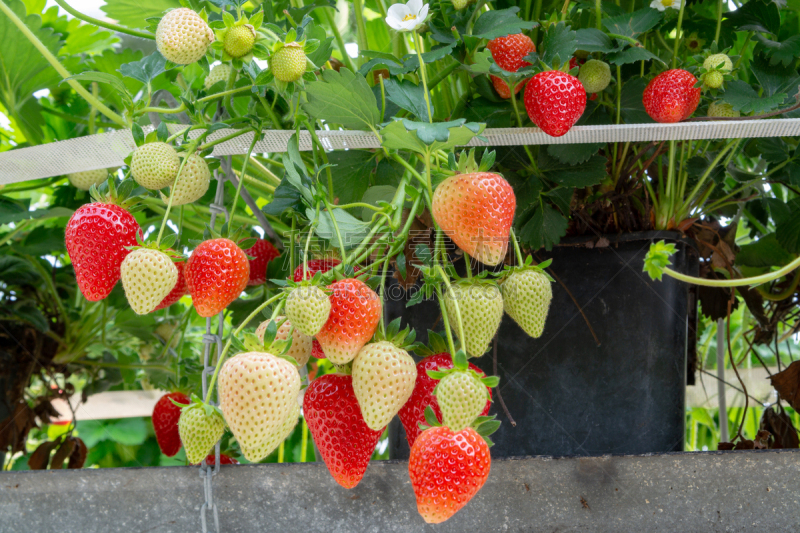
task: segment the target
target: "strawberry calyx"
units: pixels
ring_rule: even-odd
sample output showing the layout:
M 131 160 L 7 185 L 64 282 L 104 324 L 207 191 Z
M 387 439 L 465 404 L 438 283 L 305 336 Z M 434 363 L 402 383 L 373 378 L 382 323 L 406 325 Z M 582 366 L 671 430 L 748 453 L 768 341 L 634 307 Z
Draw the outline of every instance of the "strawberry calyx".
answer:
M 169 400 L 183 411 L 198 409 L 202 409 L 206 417 L 209 418 L 216 416 L 223 417 L 223 414 L 218 406 L 211 405 L 206 403 L 195 394 L 193 392 L 190 397 L 190 403 L 186 404 L 180 403 L 171 398 Z
M 533 264 L 533 258 L 529 255 L 526 257 L 523 265 L 514 265 L 512 266 L 506 265 L 502 271 L 498 275 L 500 284 L 501 283 L 506 280 L 511 274 L 526 271 L 534 271 L 542 274 L 551 282 L 555 282 L 555 281 L 546 270 L 552 263 L 552 258 L 548 259 L 537 264 Z
M 423 357 L 427 357 L 444 353 L 449 353 L 449 348 L 445 339 L 439 333 L 429 330 L 428 331 L 428 346 L 420 345 L 415 351 L 416 354 Z
M 144 205 L 138 203 L 140 197 L 131 195 L 137 186 L 133 179 L 126 179 L 118 183 L 112 174 L 108 179 L 99 185 L 92 185 L 89 190 L 90 197 L 96 202 L 107 204 L 116 205 L 125 209 L 130 213 L 143 209 Z
M 416 336 L 416 331 L 411 329 L 407 326 L 401 330 L 400 327 L 402 318 L 398 317 L 387 325 L 384 331 L 377 330 L 373 337 L 373 342 L 379 342 L 383 341 L 388 342 L 408 352 L 414 351 L 423 345 L 415 342 Z
M 452 368 L 436 370 L 427 370 L 427 374 L 430 378 L 441 381 L 445 377 L 451 374 L 458 373 L 467 374 L 478 380 L 487 387 L 492 388 L 496 387 L 499 383 L 499 377 L 495 376 L 483 376 L 469 367 L 466 353 L 460 348 L 452 358 L 453 364 Z M 439 384 L 434 389 L 434 394 L 436 394 Z
M 256 56 L 261 59 L 265 59 L 272 63 L 275 56 L 285 48 L 291 48 L 302 50 L 305 60 L 304 72 L 295 81 L 283 81 L 275 76 L 271 67 L 263 76 L 259 76 L 259 83 L 269 84 L 273 83 L 280 93 L 293 89 L 294 84 L 303 89 L 305 81 L 312 81 L 316 79 L 313 72 L 320 68 L 307 57 L 319 48 L 321 42 L 317 39 L 306 39 L 304 27 L 314 19 L 305 18 L 296 28 L 291 28 L 284 33 L 283 29 L 272 23 L 265 24 L 262 31 L 275 41 L 269 49 L 264 46 L 263 55 L 256 49 Z
M 352 361 L 345 364 L 341 364 L 330 363 L 334 368 L 336 373 L 349 376 L 352 375 Z
M 469 427 L 475 430 L 490 447 L 494 445 L 493 441 L 488 437 L 498 430 L 501 424 L 500 420 L 496 420 L 496 415 L 491 416 L 479 416 L 471 423 Z M 423 431 L 435 427 L 445 427 L 445 424 L 439 422 L 431 405 L 427 405 L 424 411 L 425 423 L 420 423 L 419 428 Z
M 185 261 L 186 257 L 181 253 L 173 249 L 179 236 L 176 234 L 170 234 L 163 238 L 159 244 L 154 241 L 145 242 L 140 234 L 137 232 L 136 237 L 137 245 L 133 246 L 126 246 L 125 249 L 132 251 L 139 249 L 150 249 L 159 251 L 167 255 L 173 263 Z
M 223 62 L 234 61 L 237 68 L 239 63 L 245 63 L 251 61 L 257 47 L 264 48 L 264 44 L 258 45 L 266 40 L 265 36 L 257 31 L 263 26 L 264 14 L 260 9 L 248 16 L 245 12 L 239 12 L 239 20 L 235 19 L 233 13 L 228 11 L 222 11 L 222 21 L 215 21 L 210 24 L 214 29 L 216 40 L 211 46 L 214 51 L 221 52 Z
M 446 166 L 448 168 L 456 174 L 467 174 L 479 172 L 489 172 L 494 164 L 496 159 L 496 152 L 487 148 L 484 149 L 479 161 L 476 161 L 475 152 L 475 148 L 462 151 L 457 160 L 454 152 L 448 153 L 448 162 Z
M 236 340 L 237 344 L 241 342 L 240 351 L 245 352 L 253 352 L 266 353 L 285 360 L 297 366 L 297 362 L 293 357 L 286 355 L 292 345 L 294 329 L 294 325 L 292 325 L 285 339 L 276 339 L 277 333 L 281 326 L 286 322 L 287 318 L 283 317 L 279 319 L 270 319 L 264 332 L 264 338 L 263 342 L 256 334 L 249 332 L 243 333 L 243 341 Z

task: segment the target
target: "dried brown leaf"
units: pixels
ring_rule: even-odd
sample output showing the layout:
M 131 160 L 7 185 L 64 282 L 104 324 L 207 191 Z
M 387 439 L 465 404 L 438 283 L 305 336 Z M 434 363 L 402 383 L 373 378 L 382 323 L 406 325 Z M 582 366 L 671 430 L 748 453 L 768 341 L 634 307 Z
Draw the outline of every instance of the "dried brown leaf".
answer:
M 51 469 L 62 469 L 65 461 L 69 457 L 70 457 L 75 448 L 76 444 L 72 438 L 65 438 L 52 458 L 50 466 Z
M 770 379 L 773 386 L 777 391 L 782 399 L 786 401 L 796 410 L 800 411 L 800 361 L 795 361 L 780 373 L 773 374 Z
M 797 430 L 794 426 L 791 419 L 782 408 L 780 413 L 776 412 L 772 407 L 765 409 L 761 419 L 760 426 L 763 430 L 769 431 L 773 435 L 774 439 L 771 448 L 776 449 L 787 449 L 800 448 L 800 441 Z
M 57 445 L 57 442 L 48 441 L 40 444 L 28 459 L 28 465 L 31 470 L 46 470 L 50 460 L 50 454 Z
M 70 438 L 75 442 L 75 446 L 71 455 L 70 455 L 67 467 L 69 469 L 78 469 L 83 467 L 85 463 L 88 451 L 86 446 L 82 439 L 75 437 Z

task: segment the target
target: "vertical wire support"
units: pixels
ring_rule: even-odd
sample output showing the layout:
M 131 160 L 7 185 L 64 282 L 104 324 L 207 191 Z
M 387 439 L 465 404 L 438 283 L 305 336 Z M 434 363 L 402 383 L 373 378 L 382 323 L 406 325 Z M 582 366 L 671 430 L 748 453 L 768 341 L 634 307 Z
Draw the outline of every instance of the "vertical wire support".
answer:
M 717 319 L 717 336 L 716 340 L 717 348 L 716 352 L 717 362 L 717 377 L 719 421 L 720 434 L 719 438 L 720 442 L 729 442 L 725 384 L 725 356 L 726 352 L 724 332 L 725 323 L 724 319 Z

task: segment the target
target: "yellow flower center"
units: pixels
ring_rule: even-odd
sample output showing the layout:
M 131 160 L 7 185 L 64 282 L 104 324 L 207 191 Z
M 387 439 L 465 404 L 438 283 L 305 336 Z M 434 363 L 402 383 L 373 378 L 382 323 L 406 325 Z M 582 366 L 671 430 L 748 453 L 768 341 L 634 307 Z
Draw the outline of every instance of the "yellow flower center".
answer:
M 674 0 L 661 0 L 661 4 L 665 7 L 671 7 L 675 4 Z
M 418 17 L 416 15 L 412 14 L 408 14 L 401 20 L 403 21 L 414 20 Z

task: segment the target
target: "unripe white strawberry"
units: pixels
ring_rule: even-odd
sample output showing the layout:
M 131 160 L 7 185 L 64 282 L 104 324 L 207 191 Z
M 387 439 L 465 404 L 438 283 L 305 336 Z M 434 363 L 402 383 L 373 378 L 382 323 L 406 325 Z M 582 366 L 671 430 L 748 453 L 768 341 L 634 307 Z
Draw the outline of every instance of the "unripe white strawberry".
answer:
M 712 117 L 740 117 L 740 112 L 733 109 L 732 105 L 728 103 L 720 101 L 710 103 L 707 116 Z
M 592 59 L 580 66 L 578 78 L 587 93 L 597 93 L 603 91 L 609 85 L 611 78 L 611 72 L 608 64 L 599 60 Z
M 169 11 L 159 22 L 156 32 L 156 43 L 158 50 L 167 60 L 180 65 L 186 65 L 196 62 L 204 56 L 208 47 L 215 39 L 214 33 L 208 25 L 197 13 L 187 8 L 180 8 Z
M 715 71 L 709 71 L 703 75 L 703 81 L 704 85 L 710 88 L 715 89 L 719 88 L 723 85 L 724 81 L 724 76 L 721 72 Z
M 225 422 L 217 409 L 198 403 L 194 403 L 181 411 L 178 426 L 180 439 L 185 449 L 187 460 L 192 464 L 198 464 L 208 455 L 211 449 L 224 434 Z
M 307 62 L 304 50 L 300 44 L 295 42 L 287 44 L 271 56 L 269 60 L 269 67 L 276 79 L 283 82 L 294 82 L 301 78 L 305 71 Z
M 67 177 L 71 185 L 81 190 L 88 191 L 92 185 L 98 185 L 102 183 L 107 179 L 109 170 L 105 169 L 98 169 L 96 170 L 91 170 L 67 174 Z
M 487 388 L 473 372 L 474 371 L 458 371 L 447 374 L 436 386 L 434 393 L 442 413 L 444 425 L 448 426 L 452 431 L 457 432 L 471 425 L 475 418 L 479 416 L 486 406 L 489 395 Z
M 273 433 L 260 445 L 254 448 L 248 448 L 240 444 L 240 447 L 246 459 L 251 462 L 257 462 L 270 455 L 292 432 L 296 426 L 300 415 L 300 403 L 295 402 L 289 414 L 281 427 Z
M 306 364 L 311 356 L 313 345 L 313 338 L 300 332 L 296 326 L 292 332 L 292 343 L 289 349 L 284 355 L 289 356 L 297 361 L 298 366 L 302 366 Z M 286 340 L 292 327 L 291 322 L 283 316 L 279 316 L 275 319 L 277 323 L 283 322 L 277 330 L 275 340 Z M 260 324 L 255 333 L 261 342 L 263 343 L 267 326 L 273 320 L 266 320 Z
M 213 67 L 204 81 L 204 88 L 207 90 L 217 83 L 223 81 L 227 81 L 230 75 L 231 69 L 230 65 L 226 63 L 222 63 Z
M 328 319 L 331 308 L 331 303 L 329 297 L 320 287 L 313 285 L 300 285 L 292 290 L 287 297 L 285 307 L 286 315 L 294 326 L 305 335 L 314 336 L 322 329 Z
M 180 159 L 174 148 L 165 142 L 153 142 L 138 147 L 133 153 L 130 168 L 132 177 L 140 185 L 151 190 L 158 190 L 172 185 L 177 175 L 180 164 Z
M 731 72 L 733 68 L 733 63 L 727 54 L 719 53 L 711 55 L 704 60 L 703 67 L 707 70 L 716 70 L 719 64 L 724 66 L 718 70 L 724 74 Z
M 456 11 L 460 11 L 464 9 L 468 4 L 470 0 L 453 0 L 453 5 Z
M 353 388 L 364 419 L 369 428 L 376 431 L 384 428 L 411 396 L 416 382 L 417 371 L 414 361 L 407 352 L 388 341 L 381 341 L 365 345 L 359 352 L 353 361 L 352 374 Z
M 120 268 L 122 284 L 128 301 L 132 309 L 139 315 L 147 314 L 154 310 L 158 305 L 172 290 L 178 280 L 178 269 L 168 255 L 159 250 L 144 248 L 139 248 L 128 254 L 123 261 Z
M 544 327 L 552 296 L 551 282 L 545 274 L 536 268 L 516 270 L 507 277 L 502 286 L 504 307 L 506 313 L 530 336 L 534 338 L 540 337 Z
M 207 164 L 203 158 L 196 154 L 189 155 L 185 164 L 174 184 L 170 192 L 174 197 L 172 206 L 178 206 L 188 204 L 197 200 L 203 196 L 208 189 L 210 182 L 211 173 Z M 166 203 L 170 200 L 161 193 L 162 200 Z
M 452 284 L 453 294 L 445 290 L 445 306 L 449 323 L 452 330 L 456 335 L 460 335 L 456 312 L 456 301 L 460 312 L 465 337 L 464 342 L 466 352 L 473 357 L 479 357 L 487 351 L 490 343 L 498 329 L 502 318 L 503 310 L 503 298 L 499 289 L 494 283 L 472 279 Z
M 244 24 L 245 25 L 235 26 L 230 28 L 226 31 L 223 43 L 224 50 L 233 58 L 240 58 L 251 52 L 255 43 L 256 33 L 252 25 Z
M 249 352 L 238 354 L 225 362 L 220 372 L 218 390 L 220 401 L 220 407 L 231 430 L 241 446 L 254 450 L 263 444 L 270 436 L 281 428 L 296 404 L 300 386 L 300 378 L 296 367 L 286 360 L 267 353 Z

